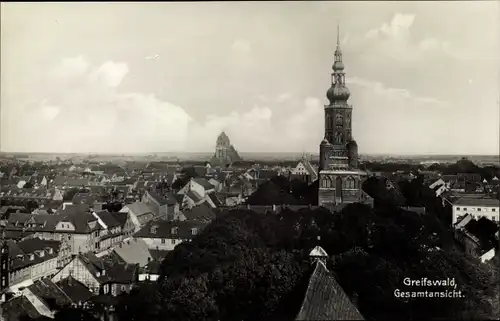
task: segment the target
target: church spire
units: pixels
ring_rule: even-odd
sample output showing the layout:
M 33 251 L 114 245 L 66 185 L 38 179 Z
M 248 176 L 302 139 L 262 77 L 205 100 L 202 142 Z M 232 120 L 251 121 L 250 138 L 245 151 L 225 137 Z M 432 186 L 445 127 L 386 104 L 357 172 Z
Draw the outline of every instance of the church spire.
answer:
M 336 101 L 346 101 L 350 97 L 350 93 L 345 83 L 345 79 L 344 64 L 342 60 L 342 52 L 340 46 L 340 27 L 341 26 L 337 25 L 337 46 L 334 55 L 334 63 L 332 67 L 333 71 L 331 74 L 331 86 L 327 93 L 327 97 L 332 105 Z
M 335 71 L 343 72 L 344 66 L 342 60 L 342 52 L 340 46 L 340 27 L 338 23 L 337 28 L 337 44 L 336 49 L 334 55 L 334 64 L 332 68 Z
M 340 49 L 340 40 L 339 42 L 340 28 L 338 23 L 337 26 L 337 48 Z

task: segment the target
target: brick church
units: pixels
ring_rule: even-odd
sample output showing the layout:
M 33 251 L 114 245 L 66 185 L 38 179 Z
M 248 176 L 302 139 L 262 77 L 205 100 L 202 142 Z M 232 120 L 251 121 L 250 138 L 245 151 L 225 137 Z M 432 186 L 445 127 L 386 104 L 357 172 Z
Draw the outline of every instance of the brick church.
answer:
M 333 72 L 331 74 L 331 85 L 326 94 L 330 104 L 325 105 L 325 133 L 324 138 L 320 145 L 319 182 L 318 205 L 330 208 L 345 204 L 365 201 L 368 196 L 362 190 L 362 184 L 368 174 L 359 168 L 358 146 L 353 137 L 352 126 L 352 116 L 353 106 L 348 103 L 350 93 L 345 82 L 344 64 L 342 60 L 342 52 L 340 47 L 338 30 L 337 39 L 337 45 L 334 56 Z

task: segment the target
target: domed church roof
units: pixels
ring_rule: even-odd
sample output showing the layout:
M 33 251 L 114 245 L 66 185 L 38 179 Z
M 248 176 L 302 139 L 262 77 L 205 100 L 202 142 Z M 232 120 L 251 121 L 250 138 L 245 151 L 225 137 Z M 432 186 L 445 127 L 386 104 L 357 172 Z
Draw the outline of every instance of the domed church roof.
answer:
M 331 104 L 333 101 L 347 100 L 350 96 L 350 92 L 348 88 L 344 85 L 337 84 L 333 84 L 328 90 L 326 95 Z

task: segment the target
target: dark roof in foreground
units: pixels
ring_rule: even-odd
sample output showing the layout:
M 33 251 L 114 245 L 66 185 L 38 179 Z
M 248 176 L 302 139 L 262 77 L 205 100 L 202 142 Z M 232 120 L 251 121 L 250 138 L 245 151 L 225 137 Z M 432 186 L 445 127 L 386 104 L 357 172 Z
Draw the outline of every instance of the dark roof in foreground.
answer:
M 90 292 L 88 288 L 77 280 L 70 276 L 64 279 L 63 279 L 56 284 L 69 298 L 73 303 L 84 302 L 88 301 L 94 294 Z
M 296 318 L 296 320 L 364 320 L 363 317 L 348 297 L 336 280 L 333 274 L 329 272 L 324 263 L 319 260 L 316 261 L 314 270 L 309 280 L 309 283 L 301 306 Z

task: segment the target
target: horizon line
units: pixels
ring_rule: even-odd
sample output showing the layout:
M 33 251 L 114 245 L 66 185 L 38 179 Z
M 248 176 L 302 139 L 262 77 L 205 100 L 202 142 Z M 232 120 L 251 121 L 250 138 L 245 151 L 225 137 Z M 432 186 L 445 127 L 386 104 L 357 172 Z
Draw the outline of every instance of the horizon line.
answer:
M 34 152 L 30 151 L 4 151 L 0 150 L 0 154 L 52 154 L 56 155 L 60 154 L 65 155 L 88 155 L 97 156 L 101 155 L 110 156 L 121 156 L 146 155 L 171 154 L 174 156 L 177 154 L 212 154 L 215 152 L 201 151 L 182 151 L 160 152 L 113 152 L 109 153 L 97 152 L 44 152 L 38 151 Z M 498 156 L 498 154 L 460 153 L 388 153 L 360 153 L 360 156 L 458 156 L 464 157 L 469 156 Z M 300 154 L 307 154 L 311 156 L 319 156 L 319 152 L 303 152 L 293 151 L 271 152 L 260 151 L 256 152 L 238 152 L 240 155 L 245 154 Z

